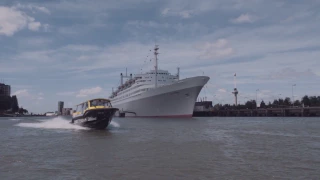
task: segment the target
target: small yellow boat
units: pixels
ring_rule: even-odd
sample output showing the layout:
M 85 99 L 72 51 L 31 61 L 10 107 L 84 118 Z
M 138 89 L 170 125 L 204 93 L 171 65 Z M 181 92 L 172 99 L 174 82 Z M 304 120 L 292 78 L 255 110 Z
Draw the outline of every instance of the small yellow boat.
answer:
M 71 123 L 78 124 L 82 126 L 97 129 L 105 129 L 110 123 L 116 111 L 118 111 L 118 108 L 113 108 L 109 99 L 97 98 L 98 99 L 93 99 L 89 100 L 77 105 L 75 110 L 72 115 L 72 119 Z

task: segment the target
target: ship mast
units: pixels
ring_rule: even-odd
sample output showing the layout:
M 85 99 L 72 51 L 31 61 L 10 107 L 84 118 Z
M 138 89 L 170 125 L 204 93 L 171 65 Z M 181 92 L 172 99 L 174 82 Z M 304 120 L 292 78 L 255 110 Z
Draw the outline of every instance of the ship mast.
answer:
M 157 55 L 160 53 L 157 52 L 159 48 L 158 49 L 158 45 L 155 45 L 154 51 L 156 52 L 154 52 L 155 58 L 155 88 L 157 88 L 157 84 L 158 80 L 157 76 L 158 72 L 157 74 L 158 70 L 158 60 Z

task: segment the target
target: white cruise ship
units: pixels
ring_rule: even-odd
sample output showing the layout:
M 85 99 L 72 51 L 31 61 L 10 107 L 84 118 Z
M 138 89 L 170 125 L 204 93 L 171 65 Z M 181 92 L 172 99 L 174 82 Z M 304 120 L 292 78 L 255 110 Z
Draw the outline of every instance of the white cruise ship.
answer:
M 119 109 L 118 115 L 125 112 L 125 116 L 146 117 L 192 117 L 195 102 L 202 88 L 210 79 L 208 76 L 199 76 L 183 79 L 179 79 L 179 67 L 176 75 L 172 75 L 167 71 L 158 69 L 158 46 L 156 45 L 154 49 L 155 61 L 155 69 L 145 73 L 132 75 L 128 76 L 121 73 L 121 84 L 115 92 L 114 90 L 109 98 L 113 106 L 114 107 Z M 128 78 L 127 81 L 123 81 L 124 78 Z

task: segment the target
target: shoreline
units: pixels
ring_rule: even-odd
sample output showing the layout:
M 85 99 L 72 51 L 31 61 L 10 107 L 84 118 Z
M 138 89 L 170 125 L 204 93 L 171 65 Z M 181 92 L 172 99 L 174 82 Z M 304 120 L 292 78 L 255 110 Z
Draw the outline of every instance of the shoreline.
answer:
M 30 117 L 41 116 L 42 117 L 47 115 L 22 115 L 18 114 L 20 115 L 14 114 L 0 114 L 0 117 Z

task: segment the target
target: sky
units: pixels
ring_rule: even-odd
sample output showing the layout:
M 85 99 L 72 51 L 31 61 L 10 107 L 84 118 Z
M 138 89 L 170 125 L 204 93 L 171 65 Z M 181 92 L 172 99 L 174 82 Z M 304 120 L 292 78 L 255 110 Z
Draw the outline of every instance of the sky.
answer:
M 58 101 L 64 101 L 65 107 L 71 107 L 88 99 L 97 97 L 108 98 L 113 89 L 119 85 L 121 71 L 134 74 L 151 70 L 153 62 L 152 50 L 155 44 L 159 44 L 159 68 L 175 74 L 180 66 L 180 78 L 204 75 L 209 76 L 210 80 L 200 93 L 199 98 L 205 98 L 216 103 L 234 103 L 232 92 L 235 84 L 239 92 L 238 98 L 240 103 L 253 99 L 263 100 L 267 102 L 280 97 L 299 99 L 304 95 L 320 95 L 320 0 L 158 0 L 97 0 L 93 1 L 79 0 L 26 0 L 20 1 L 0 0 L 0 81 L 11 85 L 12 95 L 17 95 L 20 106 L 34 113 L 43 113 L 57 110 Z

